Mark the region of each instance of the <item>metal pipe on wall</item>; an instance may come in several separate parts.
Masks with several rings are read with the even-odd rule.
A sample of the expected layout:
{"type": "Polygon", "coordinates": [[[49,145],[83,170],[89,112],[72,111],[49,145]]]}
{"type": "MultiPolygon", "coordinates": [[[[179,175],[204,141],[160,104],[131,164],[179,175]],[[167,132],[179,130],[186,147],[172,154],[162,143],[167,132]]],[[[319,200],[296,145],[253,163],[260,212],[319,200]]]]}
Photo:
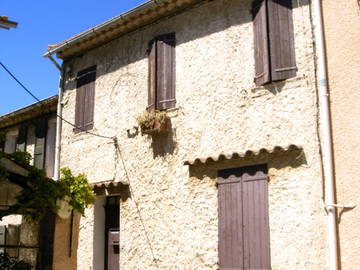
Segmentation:
{"type": "Polygon", "coordinates": [[[321,129],[322,153],[325,190],[325,207],[327,214],[328,240],[329,264],[329,270],[339,270],[339,258],[337,238],[337,218],[336,213],[335,190],[334,165],[333,155],[332,134],[331,128],[330,109],[327,72],[325,48],[323,24],[323,17],[322,13],[321,0],[314,0],[314,30],[316,46],[317,66],[317,79],[319,103],[319,112],[321,129]]]}
{"type": "Polygon", "coordinates": [[[51,54],[47,56],[54,64],[60,71],[59,87],[58,92],[57,114],[56,129],[55,151],[54,172],[54,173],[53,177],[55,181],[59,180],[60,174],[60,160],[61,144],[61,140],[62,118],[62,105],[61,105],[63,93],[64,80],[64,76],[65,72],[63,68],[61,68],[53,58],[51,54]]]}

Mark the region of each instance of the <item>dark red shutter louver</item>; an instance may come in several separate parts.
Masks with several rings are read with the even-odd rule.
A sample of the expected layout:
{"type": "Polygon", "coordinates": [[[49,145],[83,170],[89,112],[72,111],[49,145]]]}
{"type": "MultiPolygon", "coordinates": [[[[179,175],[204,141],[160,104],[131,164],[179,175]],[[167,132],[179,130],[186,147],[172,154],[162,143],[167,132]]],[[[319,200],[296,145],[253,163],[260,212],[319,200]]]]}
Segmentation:
{"type": "Polygon", "coordinates": [[[76,131],[78,132],[82,130],[83,130],[84,114],[84,101],[85,91],[84,86],[78,86],[76,92],[76,99],[75,126],[77,127],[76,131]]]}
{"type": "Polygon", "coordinates": [[[155,40],[154,40],[150,42],[148,52],[149,56],[148,57],[149,68],[148,66],[149,73],[148,92],[148,110],[155,110],[156,98],[156,71],[157,67],[156,62],[156,47],[157,45],[155,40]]]}
{"type": "Polygon", "coordinates": [[[282,80],[296,76],[296,70],[297,72],[295,57],[294,38],[294,34],[292,12],[292,1],[288,0],[268,0],[268,12],[269,34],[269,38],[271,61],[271,75],[272,81],[282,80]]]}
{"type": "Polygon", "coordinates": [[[90,82],[84,86],[85,105],[84,106],[84,120],[83,127],[85,130],[89,130],[93,128],[94,107],[95,89],[95,83],[96,82],[92,81],[90,82]]]}
{"type": "Polygon", "coordinates": [[[243,270],[243,242],[242,225],[243,221],[242,204],[242,195],[241,178],[237,171],[225,170],[219,172],[218,185],[219,192],[218,196],[219,210],[219,258],[220,270],[224,270],[228,269],[239,270],[243,270]]]}
{"type": "Polygon", "coordinates": [[[269,68],[270,70],[268,40],[267,18],[266,1],[263,0],[253,1],[252,8],[253,19],[254,41],[255,65],[255,76],[254,80],[256,85],[263,85],[271,81],[270,76],[269,68]]]}
{"type": "Polygon", "coordinates": [[[270,237],[268,215],[268,178],[266,172],[266,166],[254,166],[248,168],[242,175],[243,199],[243,216],[244,254],[244,269],[271,269],[270,260],[270,237]]]}
{"type": "Polygon", "coordinates": [[[157,100],[156,109],[163,110],[175,107],[175,41],[175,33],[171,33],[163,35],[156,37],[157,43],[157,84],[156,82],[157,93],[156,102],[157,100]]]}
{"type": "Polygon", "coordinates": [[[75,129],[75,131],[80,132],[80,131],[89,130],[93,128],[94,109],[95,89],[96,71],[96,66],[93,66],[82,71],[78,73],[77,83],[76,102],[75,120],[75,124],[78,128],[75,129]]]}

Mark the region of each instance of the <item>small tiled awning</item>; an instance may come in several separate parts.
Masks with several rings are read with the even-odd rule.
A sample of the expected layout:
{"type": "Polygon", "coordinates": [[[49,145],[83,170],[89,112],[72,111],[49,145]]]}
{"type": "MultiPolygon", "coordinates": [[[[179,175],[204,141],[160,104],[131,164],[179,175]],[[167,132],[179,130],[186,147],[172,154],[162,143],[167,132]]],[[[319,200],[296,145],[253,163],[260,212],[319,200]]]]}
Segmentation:
{"type": "Polygon", "coordinates": [[[120,181],[114,182],[116,181],[101,181],[103,182],[92,183],[91,185],[96,195],[101,196],[121,195],[121,194],[124,190],[128,188],[129,184],[125,182],[120,181]]]}
{"type": "Polygon", "coordinates": [[[229,154],[224,154],[222,153],[216,156],[212,156],[205,158],[197,158],[193,160],[188,160],[184,162],[184,165],[197,165],[204,164],[212,162],[219,162],[225,160],[229,160],[249,157],[256,156],[263,154],[273,154],[290,151],[302,151],[302,147],[292,144],[291,145],[285,146],[276,146],[272,148],[262,148],[258,150],[254,151],[255,150],[249,150],[242,152],[236,152],[229,154]]]}

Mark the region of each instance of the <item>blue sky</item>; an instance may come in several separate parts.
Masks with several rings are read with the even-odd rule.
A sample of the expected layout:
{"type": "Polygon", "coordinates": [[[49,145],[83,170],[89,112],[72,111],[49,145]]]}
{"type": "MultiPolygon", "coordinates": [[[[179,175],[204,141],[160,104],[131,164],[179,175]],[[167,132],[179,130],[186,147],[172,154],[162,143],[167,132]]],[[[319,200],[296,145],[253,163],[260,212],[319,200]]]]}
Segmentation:
{"type": "MultiPolygon", "coordinates": [[[[17,78],[39,98],[42,99],[57,93],[58,89],[59,72],[51,62],[47,59],[42,57],[47,48],[47,44],[55,44],[68,38],[95,25],[111,18],[145,1],[146,0],[105,0],[101,1],[97,0],[65,0],[53,2],[40,0],[32,1],[24,1],[0,1],[0,15],[8,16],[10,20],[15,21],[19,23],[18,27],[9,31],[0,29],[0,61],[7,66],[8,69],[14,73],[17,78]]],[[[33,98],[26,93],[0,66],[0,115],[17,109],[36,102],[33,98]]]]}

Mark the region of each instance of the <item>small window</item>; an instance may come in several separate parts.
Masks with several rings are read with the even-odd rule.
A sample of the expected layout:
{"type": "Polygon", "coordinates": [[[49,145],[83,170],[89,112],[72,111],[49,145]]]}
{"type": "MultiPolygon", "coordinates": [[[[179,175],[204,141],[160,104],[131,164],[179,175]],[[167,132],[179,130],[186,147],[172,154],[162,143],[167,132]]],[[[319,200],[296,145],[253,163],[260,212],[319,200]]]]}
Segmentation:
{"type": "Polygon", "coordinates": [[[263,85],[267,83],[282,80],[296,76],[297,69],[295,59],[294,36],[292,12],[292,0],[254,0],[252,6],[254,37],[255,67],[255,76],[254,80],[256,85],[263,85]]]}
{"type": "Polygon", "coordinates": [[[76,127],[73,131],[77,132],[89,130],[93,128],[94,106],[95,85],[96,75],[96,66],[94,66],[81,71],[77,75],[77,84],[76,99],[75,122],[76,127]]]}
{"type": "Polygon", "coordinates": [[[148,104],[148,110],[164,110],[175,107],[176,100],[175,99],[175,42],[176,44],[175,33],[170,33],[155,37],[149,44],[149,81],[148,104]]]}

